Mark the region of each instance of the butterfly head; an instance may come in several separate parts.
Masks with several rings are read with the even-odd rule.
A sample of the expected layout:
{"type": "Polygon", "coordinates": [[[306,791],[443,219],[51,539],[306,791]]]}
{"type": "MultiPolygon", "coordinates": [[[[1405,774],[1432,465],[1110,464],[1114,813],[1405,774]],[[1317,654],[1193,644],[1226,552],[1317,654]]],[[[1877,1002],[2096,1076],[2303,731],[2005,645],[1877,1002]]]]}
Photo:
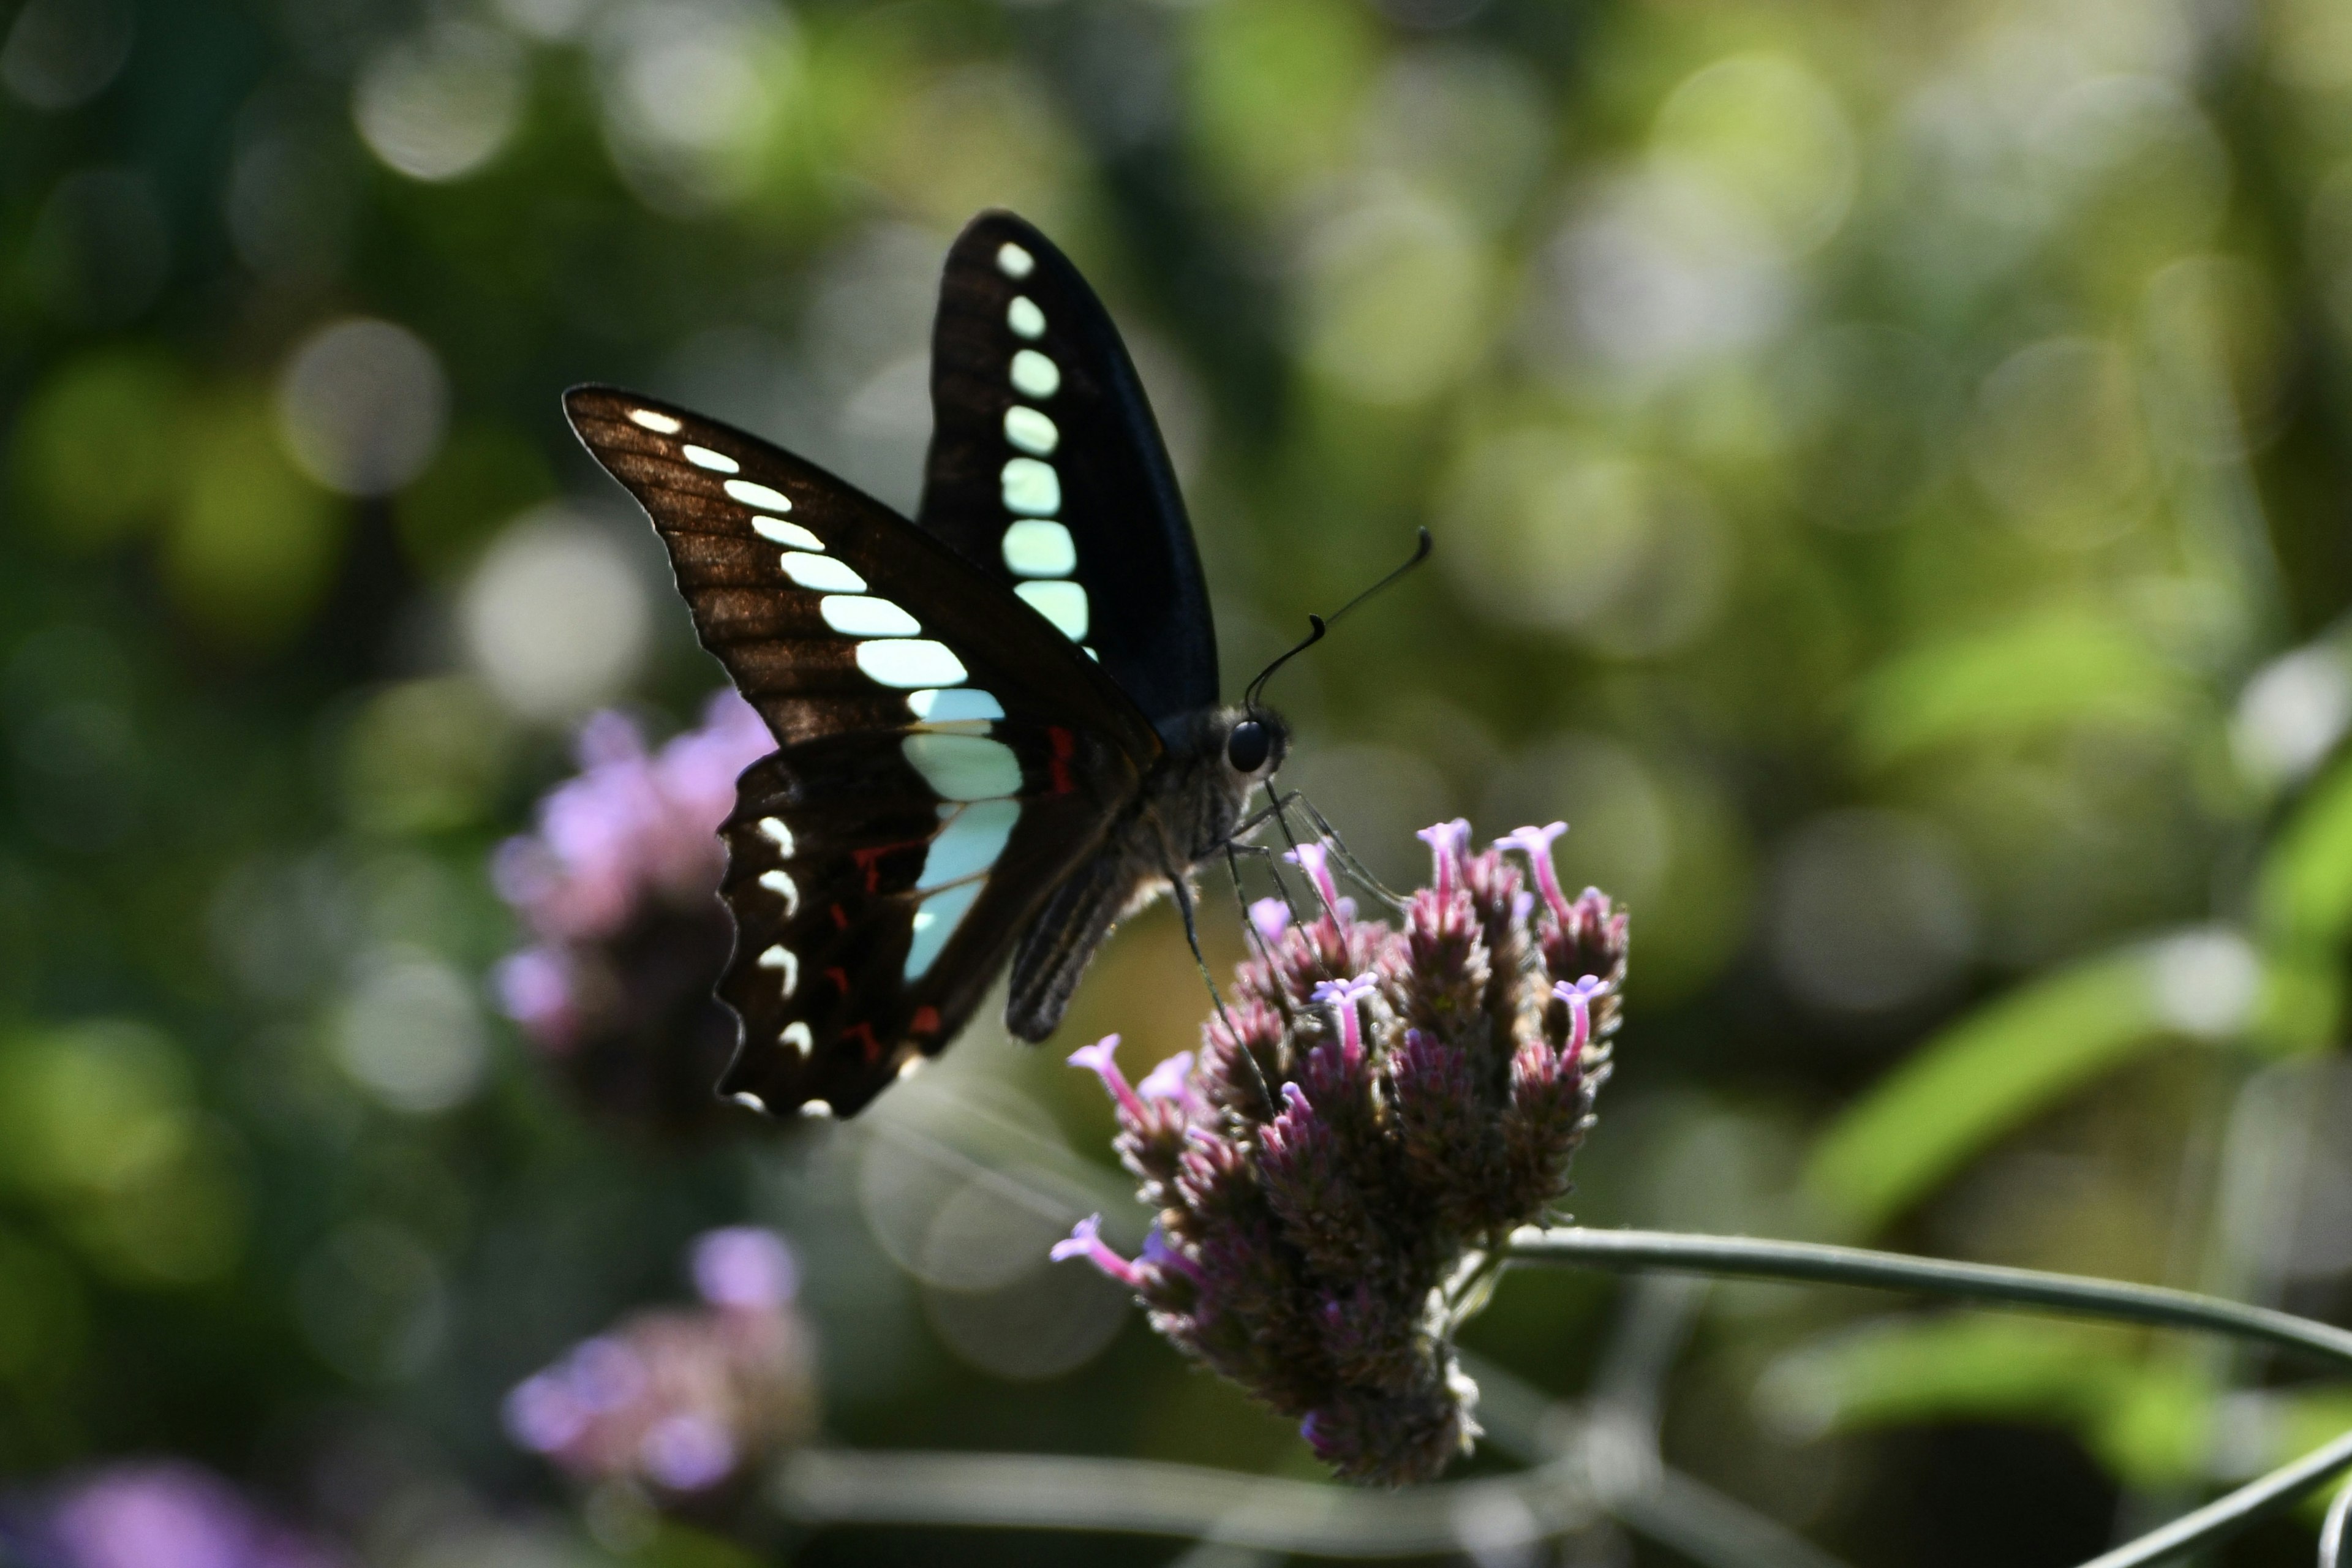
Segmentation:
{"type": "Polygon", "coordinates": [[[1255,708],[1234,715],[1224,729],[1223,749],[1226,767],[1240,779],[1253,784],[1271,775],[1278,768],[1287,750],[1290,736],[1286,722],[1269,710],[1255,708]]]}

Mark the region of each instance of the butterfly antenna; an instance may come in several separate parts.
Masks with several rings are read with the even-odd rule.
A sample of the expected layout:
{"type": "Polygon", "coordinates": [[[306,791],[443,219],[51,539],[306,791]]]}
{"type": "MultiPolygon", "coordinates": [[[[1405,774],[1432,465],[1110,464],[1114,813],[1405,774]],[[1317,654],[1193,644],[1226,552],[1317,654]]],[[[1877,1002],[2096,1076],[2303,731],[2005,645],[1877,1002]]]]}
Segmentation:
{"type": "Polygon", "coordinates": [[[1417,546],[1412,557],[1356,595],[1328,617],[1309,614],[1310,631],[1307,637],[1273,660],[1249,685],[1244,693],[1244,707],[1255,712],[1265,686],[1280,668],[1326,637],[1330,626],[1418,567],[1431,553],[1434,543],[1427,528],[1417,529],[1417,546]]]}

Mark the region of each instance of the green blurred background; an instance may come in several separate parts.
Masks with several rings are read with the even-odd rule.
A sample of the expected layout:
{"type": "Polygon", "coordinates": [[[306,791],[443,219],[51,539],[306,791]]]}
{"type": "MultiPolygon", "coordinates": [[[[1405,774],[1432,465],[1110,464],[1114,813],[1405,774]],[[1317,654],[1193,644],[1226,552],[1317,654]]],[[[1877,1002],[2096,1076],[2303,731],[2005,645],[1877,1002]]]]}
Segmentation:
{"type": "MultiPolygon", "coordinates": [[[[2352,898],[2352,8],[2334,0],[1733,5],[1707,0],[924,0],[885,5],[726,0],[10,0],[0,46],[0,1473],[21,1488],[113,1456],[181,1454],[228,1474],[372,1563],[1257,1561],[1118,1538],[785,1527],[742,1539],[587,1508],[499,1433],[503,1391],[625,1310],[683,1296],[678,1251],[701,1228],[751,1218],[793,1237],[821,1348],[828,1443],[1138,1456],[1312,1477],[1297,1436],[1177,1361],[1106,1286],[1041,1260],[1070,1214],[1118,1200],[1100,1093],[1060,1057],[1118,1027],[1133,1070],[1192,1041],[1203,997],[1165,910],[1120,933],[1055,1044],[1027,1053],[990,1026],[858,1125],[664,1144],[583,1113],[493,1005],[483,975],[520,938],[483,869],[606,704],[671,733],[715,686],[645,525],[563,429],[557,394],[589,378],[642,386],[790,445],[903,509],[919,487],[931,299],[946,242],[982,205],[1018,209],[1078,259],[1127,331],[1190,496],[1223,638],[1228,689],[1432,528],[1435,561],[1281,677],[1301,784],[1384,874],[1416,875],[1414,826],[1461,812],[1486,836],[1564,816],[1563,869],[1634,910],[1630,1022],[1580,1173],[1580,1218],[1832,1238],[2215,1289],[2325,1316],[2352,1310],[2352,1082],[2336,1061],[2352,898]],[[983,1163],[1053,1197],[1009,1204],[983,1163]]],[[[1930,1313],[1837,1292],[1743,1286],[1700,1298],[1534,1275],[1508,1280],[1472,1346],[1553,1397],[1648,1376],[1668,1466],[1858,1564],[2070,1562],[2352,1423],[2352,1390],[2175,1336],[1930,1313]]],[[[1510,1562],[1701,1562],[1631,1519],[1510,1562]]],[[[2229,1563],[2307,1562],[2305,1518],[2264,1527],[2229,1563]]]]}

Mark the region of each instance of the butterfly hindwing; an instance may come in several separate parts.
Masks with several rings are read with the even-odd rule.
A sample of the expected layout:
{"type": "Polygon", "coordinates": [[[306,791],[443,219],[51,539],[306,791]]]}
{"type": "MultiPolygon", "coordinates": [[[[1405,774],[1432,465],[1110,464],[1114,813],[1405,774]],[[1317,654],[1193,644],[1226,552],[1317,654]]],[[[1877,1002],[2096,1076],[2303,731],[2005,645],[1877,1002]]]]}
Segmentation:
{"type": "Polygon", "coordinates": [[[567,412],[592,453],[643,502],[664,540],[699,635],[767,722],[782,748],[740,780],[724,894],[737,920],[738,943],[719,991],[744,1021],[743,1041],[724,1086],[781,1111],[817,1099],[845,1113],[869,1100],[912,1055],[941,1049],[968,1018],[1023,926],[1130,800],[1161,749],[1152,727],[1107,677],[1008,592],[904,520],[827,473],[740,432],[634,394],[588,386],[566,395],[567,412]]]}
{"type": "Polygon", "coordinates": [[[1007,584],[1095,653],[1104,669],[1167,736],[1189,715],[1217,701],[1217,657],[1205,584],[1174,473],[1133,364],[1108,313],[1076,268],[1033,226],[1005,212],[977,217],[953,245],[946,267],[933,340],[934,428],[919,521],[981,569],[1007,584]]]}
{"type": "Polygon", "coordinates": [[[724,828],[730,863],[722,890],[736,921],[737,942],[719,992],[744,1021],[744,1046],[719,1087],[726,1094],[751,1094],[771,1110],[820,1100],[840,1114],[855,1113],[915,1057],[937,1053],[966,1026],[1046,889],[1068,876],[1104,815],[1096,792],[1120,783],[1117,761],[1059,756],[1050,735],[1043,748],[1013,743],[1015,753],[1044,757],[1044,771],[1022,780],[1020,795],[942,803],[911,770],[894,771],[886,754],[846,737],[802,743],[754,765],[740,781],[738,809],[724,828]]]}

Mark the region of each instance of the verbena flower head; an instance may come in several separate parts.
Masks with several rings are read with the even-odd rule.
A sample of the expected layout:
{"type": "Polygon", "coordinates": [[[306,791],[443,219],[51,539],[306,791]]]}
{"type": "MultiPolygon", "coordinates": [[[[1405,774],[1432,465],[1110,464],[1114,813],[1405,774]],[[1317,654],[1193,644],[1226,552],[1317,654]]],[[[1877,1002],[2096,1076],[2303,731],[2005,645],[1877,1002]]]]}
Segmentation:
{"type": "Polygon", "coordinates": [[[758,714],[730,689],[712,698],[701,725],[649,752],[634,722],[614,712],[597,713],[583,725],[577,743],[582,772],[550,793],[538,808],[536,832],[506,841],[492,860],[493,882],[535,940],[501,963],[493,977],[502,1005],[592,1103],[631,1125],[676,1132],[698,1130],[722,1113],[713,1089],[733,1048],[733,1021],[710,994],[727,959],[731,931],[718,892],[725,864],[719,830],[733,805],[737,774],[774,747],[758,714]]]}
{"type": "Polygon", "coordinates": [[[511,1438],[583,1482],[639,1487],[663,1500],[682,1501],[719,1491],[746,1478],[761,1459],[806,1436],[815,1423],[809,1339],[793,1301],[797,1274],[790,1251],[773,1233],[740,1226],[707,1233],[690,1251],[701,1306],[641,1313],[574,1347],[562,1359],[516,1385],[504,1403],[505,1424],[511,1438]]]}
{"type": "Polygon", "coordinates": [[[1344,1476],[1389,1486],[1433,1478],[1475,1437],[1475,1384],[1459,1371],[1451,1338],[1481,1296],[1482,1268],[1510,1229],[1540,1220],[1561,1195],[1618,1028],[1627,953],[1627,916],[1595,889],[1570,900],[1560,889],[1549,851],[1562,827],[1523,828],[1485,853],[1471,853],[1466,822],[1432,826],[1433,879],[1406,900],[1402,928],[1360,920],[1338,891],[1324,845],[1303,846],[1294,858],[1314,884],[1320,914],[1296,921],[1277,900],[1250,909],[1259,955],[1239,966],[1224,1015],[1209,1020],[1197,1058],[1161,1066],[1132,1089],[1116,1063],[1116,1035],[1070,1058],[1102,1077],[1118,1114],[1118,1150],[1158,1217],[1141,1256],[1130,1262],[1104,1243],[1092,1218],[1052,1251],[1055,1258],[1084,1258],[1138,1293],[1159,1332],[1292,1419],[1318,1455],[1344,1476]],[[1529,862],[1533,892],[1506,848],[1529,862]]]}
{"type": "Polygon", "coordinates": [[[79,1475],[0,1518],[0,1562],[37,1564],[44,1568],[147,1568],[182,1564],[217,1568],[340,1568],[351,1559],[287,1526],[211,1471],[176,1459],[123,1463],[79,1475]]]}

